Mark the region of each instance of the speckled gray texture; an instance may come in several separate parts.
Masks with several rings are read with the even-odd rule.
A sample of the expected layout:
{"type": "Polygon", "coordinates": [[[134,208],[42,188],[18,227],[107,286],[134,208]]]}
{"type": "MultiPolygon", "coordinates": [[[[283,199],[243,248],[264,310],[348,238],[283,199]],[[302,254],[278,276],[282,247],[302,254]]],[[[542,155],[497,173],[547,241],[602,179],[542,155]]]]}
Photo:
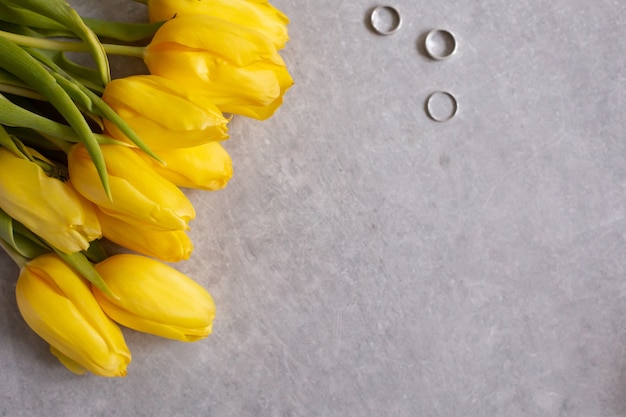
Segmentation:
{"type": "MultiPolygon", "coordinates": [[[[212,291],[218,308],[214,334],[204,341],[186,345],[126,331],[134,357],[126,379],[116,380],[74,376],[58,364],[20,318],[14,299],[14,282],[18,272],[7,257],[1,257],[0,306],[0,416],[283,416],[427,416],[506,417],[551,416],[626,416],[626,47],[626,3],[620,0],[393,1],[405,20],[400,31],[386,38],[373,34],[366,25],[367,13],[377,3],[329,0],[278,0],[273,3],[291,16],[291,41],[282,53],[296,81],[277,115],[265,123],[235,117],[227,146],[234,159],[235,176],[225,191],[189,194],[199,213],[190,230],[196,248],[191,260],[178,266],[212,291]],[[451,29],[458,35],[459,52],[445,63],[428,60],[419,44],[428,30],[437,27],[451,29]],[[423,109],[428,93],[441,89],[455,93],[461,107],[457,116],[448,123],[430,122],[423,109]]],[[[101,16],[142,20],[143,6],[125,0],[83,2],[82,9],[101,16]]],[[[117,72],[141,64],[124,59],[113,62],[117,72]]]]}

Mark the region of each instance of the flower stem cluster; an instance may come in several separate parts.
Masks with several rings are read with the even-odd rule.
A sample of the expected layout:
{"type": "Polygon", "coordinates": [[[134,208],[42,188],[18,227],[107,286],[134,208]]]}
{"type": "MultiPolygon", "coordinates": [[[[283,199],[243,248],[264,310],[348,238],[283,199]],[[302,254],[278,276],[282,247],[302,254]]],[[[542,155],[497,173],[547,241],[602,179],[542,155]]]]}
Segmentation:
{"type": "Polygon", "coordinates": [[[188,232],[197,212],[184,192],[186,188],[216,191],[225,187],[232,175],[232,161],[222,143],[228,138],[228,124],[233,114],[263,120],[275,114],[293,81],[280,54],[288,39],[286,16],[265,0],[137,0],[146,6],[146,22],[135,24],[82,17],[66,0],[0,0],[0,245],[21,267],[16,289],[18,307],[27,324],[50,345],[50,350],[70,371],[110,377],[125,376],[132,357],[119,326],[179,341],[196,341],[210,335],[216,308],[210,295],[200,284],[165,263],[189,259],[194,248],[188,232]],[[120,55],[142,60],[149,71],[121,78],[111,77],[109,55],[120,55]],[[103,240],[113,242],[114,255],[104,250],[103,240]],[[91,59],[76,60],[77,53],[91,59]]]}

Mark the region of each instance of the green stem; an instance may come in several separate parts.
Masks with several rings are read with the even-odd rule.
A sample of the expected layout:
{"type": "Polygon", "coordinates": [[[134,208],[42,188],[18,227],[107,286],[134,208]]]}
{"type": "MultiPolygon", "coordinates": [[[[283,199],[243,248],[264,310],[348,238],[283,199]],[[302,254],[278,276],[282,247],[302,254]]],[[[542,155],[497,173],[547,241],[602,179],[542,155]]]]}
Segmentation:
{"type": "MultiPolygon", "coordinates": [[[[0,36],[13,42],[18,45],[43,49],[70,52],[90,52],[89,48],[85,43],[77,41],[63,41],[26,36],[4,31],[0,31],[0,36]]],[[[108,53],[115,55],[131,56],[143,59],[145,47],[141,46],[137,46],[110,44],[103,44],[104,50],[108,53]]]]}
{"type": "Polygon", "coordinates": [[[114,44],[103,44],[104,49],[108,54],[134,57],[138,58],[143,59],[145,52],[145,47],[141,46],[120,45],[114,44]]]}

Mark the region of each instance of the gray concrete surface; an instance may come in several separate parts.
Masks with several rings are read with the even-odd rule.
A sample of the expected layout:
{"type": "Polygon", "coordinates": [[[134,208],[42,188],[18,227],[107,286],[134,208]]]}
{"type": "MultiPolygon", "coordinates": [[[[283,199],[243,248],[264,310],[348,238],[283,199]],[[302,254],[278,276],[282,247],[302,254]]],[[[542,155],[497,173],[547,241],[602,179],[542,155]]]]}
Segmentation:
{"type": "MultiPolygon", "coordinates": [[[[624,119],[626,111],[626,3],[621,0],[422,1],[394,0],[404,19],[400,32],[384,38],[369,31],[365,18],[375,2],[315,0],[277,0],[273,3],[291,16],[291,41],[283,53],[296,81],[277,116],[263,123],[236,117],[227,146],[234,159],[235,176],[226,190],[213,194],[189,193],[200,214],[191,227],[196,254],[179,268],[202,282],[213,293],[218,309],[214,335],[200,343],[180,344],[129,331],[126,338],[134,354],[128,377],[117,381],[67,373],[21,320],[14,299],[14,282],[18,272],[7,257],[1,257],[0,306],[0,415],[7,416],[399,416],[508,416],[626,416],[626,140],[624,119]],[[418,42],[435,26],[454,30],[459,40],[458,54],[443,63],[428,60],[418,42]],[[424,113],[424,101],[430,92],[441,89],[455,93],[460,105],[458,116],[446,123],[431,122],[424,113]]],[[[143,7],[126,0],[85,1],[79,6],[102,17],[141,20],[143,7]]],[[[138,63],[114,60],[118,72],[138,63]]]]}

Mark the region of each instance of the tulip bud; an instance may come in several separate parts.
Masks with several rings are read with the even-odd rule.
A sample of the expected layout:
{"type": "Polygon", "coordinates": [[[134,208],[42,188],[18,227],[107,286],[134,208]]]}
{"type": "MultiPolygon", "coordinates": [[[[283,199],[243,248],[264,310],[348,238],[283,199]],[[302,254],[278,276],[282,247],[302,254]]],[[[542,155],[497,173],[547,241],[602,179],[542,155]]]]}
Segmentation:
{"type": "Polygon", "coordinates": [[[256,1],[244,0],[148,0],[149,13],[151,22],[162,21],[185,15],[206,15],[216,17],[240,25],[252,28],[258,31],[265,37],[270,39],[277,49],[283,48],[288,40],[287,25],[289,21],[288,17],[265,0],[256,1]]]}
{"type": "Polygon", "coordinates": [[[110,257],[95,266],[97,270],[108,286],[120,299],[113,299],[92,286],[92,290],[102,309],[116,322],[135,330],[171,339],[183,341],[195,341],[206,337],[212,332],[212,323],[215,313],[215,307],[211,296],[204,288],[187,276],[165,264],[150,258],[132,254],[118,254],[110,257]]]}
{"type": "MultiPolygon", "coordinates": [[[[69,183],[48,176],[39,165],[26,159],[18,157],[11,152],[4,148],[0,148],[0,206],[7,214],[19,222],[53,246],[63,252],[72,253],[87,249],[91,241],[101,237],[100,227],[91,204],[83,200],[69,183]]],[[[45,161],[43,156],[31,149],[32,154],[45,161]]]]}
{"type": "Polygon", "coordinates": [[[179,187],[183,187],[207,190],[218,190],[224,188],[232,176],[232,161],[229,155],[220,142],[211,142],[197,147],[166,150],[159,151],[159,157],[165,164],[161,164],[140,150],[135,151],[150,164],[156,172],[179,187]]]}
{"type": "Polygon", "coordinates": [[[97,214],[105,238],[119,245],[136,252],[159,259],[166,262],[178,262],[189,258],[193,250],[193,245],[191,240],[185,232],[180,230],[159,230],[149,226],[135,222],[127,222],[118,218],[108,215],[98,209],[97,214]]]}
{"type": "Polygon", "coordinates": [[[188,230],[188,222],[195,217],[195,211],[191,203],[180,189],[159,175],[140,157],[128,147],[119,145],[100,145],[106,162],[112,198],[110,200],[101,185],[94,165],[85,147],[81,144],[76,144],[68,154],[68,164],[70,180],[77,191],[107,214],[129,223],[136,222],[161,230],[188,230]]]}
{"type": "Polygon", "coordinates": [[[276,48],[269,40],[253,29],[210,16],[198,15],[183,15],[167,21],[158,29],[149,45],[145,48],[144,61],[152,74],[178,81],[209,96],[219,109],[227,113],[239,114],[259,119],[265,119],[271,116],[282,103],[284,93],[294,83],[276,48]]]}
{"type": "MultiPolygon", "coordinates": [[[[215,141],[227,139],[227,120],[208,95],[198,93],[197,89],[191,89],[188,85],[153,75],[136,75],[114,80],[107,85],[103,94],[103,99],[145,143],[152,150],[192,147],[215,141]]],[[[104,124],[108,133],[116,139],[131,143],[115,124],[105,119],[104,124]]]]}
{"type": "Polygon", "coordinates": [[[16,285],[16,297],[19,310],[27,324],[41,337],[50,344],[52,353],[70,370],[77,373],[84,373],[85,369],[97,375],[108,377],[125,376],[127,366],[132,359],[119,327],[103,312],[90,290],[89,284],[55,254],[45,254],[28,262],[22,269],[16,285]]]}

